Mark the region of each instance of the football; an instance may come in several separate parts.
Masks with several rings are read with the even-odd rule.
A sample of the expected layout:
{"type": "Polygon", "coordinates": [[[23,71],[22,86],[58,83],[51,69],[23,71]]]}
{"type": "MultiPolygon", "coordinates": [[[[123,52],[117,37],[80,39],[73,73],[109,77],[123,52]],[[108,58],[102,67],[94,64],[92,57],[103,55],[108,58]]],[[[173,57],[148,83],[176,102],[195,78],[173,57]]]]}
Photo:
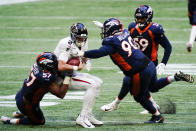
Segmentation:
{"type": "Polygon", "coordinates": [[[70,58],[67,62],[67,64],[75,66],[79,66],[80,62],[80,61],[79,57],[74,57],[70,58]]]}

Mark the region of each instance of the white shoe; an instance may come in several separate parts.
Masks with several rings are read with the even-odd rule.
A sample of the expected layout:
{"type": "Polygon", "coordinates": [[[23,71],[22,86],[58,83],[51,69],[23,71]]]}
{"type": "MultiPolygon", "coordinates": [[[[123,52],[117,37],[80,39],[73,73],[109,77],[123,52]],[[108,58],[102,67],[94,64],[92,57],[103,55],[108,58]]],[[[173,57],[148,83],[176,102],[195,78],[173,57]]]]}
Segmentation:
{"type": "MultiPolygon", "coordinates": [[[[150,114],[149,111],[145,110],[139,113],[143,115],[150,114]]],[[[156,109],[158,109],[159,112],[160,110],[160,108],[158,104],[156,104],[154,105],[156,109]]]]}
{"type": "Polygon", "coordinates": [[[5,124],[12,124],[10,122],[11,118],[5,116],[1,116],[1,121],[5,124]]]}
{"type": "Polygon", "coordinates": [[[85,128],[95,128],[95,126],[91,124],[89,120],[88,121],[88,117],[83,115],[84,116],[81,115],[80,114],[76,120],[76,124],[83,126],[85,128]]]}
{"type": "Polygon", "coordinates": [[[93,114],[89,113],[88,115],[88,119],[92,124],[97,125],[103,125],[103,122],[96,119],[93,114]]]}
{"type": "Polygon", "coordinates": [[[107,104],[101,107],[101,111],[102,110],[106,112],[110,111],[117,110],[119,103],[118,105],[115,101],[111,102],[113,103],[107,104]]]}
{"type": "Polygon", "coordinates": [[[143,115],[150,114],[147,110],[146,110],[143,111],[139,113],[143,115]]]}

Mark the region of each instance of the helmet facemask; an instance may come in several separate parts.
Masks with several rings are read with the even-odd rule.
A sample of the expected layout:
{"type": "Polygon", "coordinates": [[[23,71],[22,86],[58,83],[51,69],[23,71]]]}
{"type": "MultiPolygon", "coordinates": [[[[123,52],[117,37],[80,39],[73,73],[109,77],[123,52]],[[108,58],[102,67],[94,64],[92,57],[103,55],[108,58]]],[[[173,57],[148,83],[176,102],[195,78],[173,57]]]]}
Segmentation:
{"type": "Polygon", "coordinates": [[[87,38],[86,34],[82,34],[79,36],[75,36],[75,43],[77,47],[81,47],[84,46],[87,39],[87,38]]]}

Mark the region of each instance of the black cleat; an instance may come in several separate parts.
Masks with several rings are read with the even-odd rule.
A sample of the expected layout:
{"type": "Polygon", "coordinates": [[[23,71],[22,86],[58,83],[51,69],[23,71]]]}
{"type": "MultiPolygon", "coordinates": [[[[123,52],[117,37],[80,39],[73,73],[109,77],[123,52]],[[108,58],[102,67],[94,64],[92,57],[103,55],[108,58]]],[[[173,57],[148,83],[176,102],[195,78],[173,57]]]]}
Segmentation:
{"type": "Polygon", "coordinates": [[[161,114],[159,115],[155,116],[157,115],[152,115],[151,119],[149,121],[143,122],[146,123],[163,123],[164,119],[164,118],[161,114]]]}
{"type": "Polygon", "coordinates": [[[178,72],[174,75],[175,80],[178,81],[185,81],[191,83],[195,82],[194,81],[194,77],[188,74],[184,74],[184,73],[180,71],[178,72]]]}
{"type": "Polygon", "coordinates": [[[192,47],[187,47],[187,51],[190,52],[192,51],[192,47]]]}

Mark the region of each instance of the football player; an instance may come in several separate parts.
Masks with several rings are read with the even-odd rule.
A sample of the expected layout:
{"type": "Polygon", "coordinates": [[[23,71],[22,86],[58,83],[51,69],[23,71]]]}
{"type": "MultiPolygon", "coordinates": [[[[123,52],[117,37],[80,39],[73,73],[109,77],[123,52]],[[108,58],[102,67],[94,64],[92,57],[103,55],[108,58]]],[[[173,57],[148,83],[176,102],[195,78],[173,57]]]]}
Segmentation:
{"type": "MultiPolygon", "coordinates": [[[[72,71],[73,71],[71,75],[70,88],[82,90],[85,88],[86,92],[83,99],[83,104],[82,109],[79,115],[76,120],[77,124],[82,126],[85,128],[95,128],[94,124],[95,125],[101,125],[104,123],[103,122],[96,119],[92,113],[93,107],[95,103],[97,97],[98,97],[102,83],[103,83],[101,79],[95,76],[91,75],[87,73],[80,73],[76,71],[83,69],[82,68],[78,68],[78,66],[73,66],[72,71]]],[[[86,51],[88,48],[88,43],[87,39],[88,37],[88,33],[86,27],[81,23],[75,23],[71,26],[70,31],[70,36],[67,37],[60,40],[54,51],[58,58],[59,67],[58,70],[62,72],[60,73],[65,76],[70,76],[70,71],[68,72],[65,68],[64,70],[65,65],[70,58],[72,57],[71,52],[71,50],[75,50],[86,51]]],[[[90,70],[91,64],[91,60],[87,58],[83,57],[79,57],[81,58],[81,63],[85,63],[86,65],[87,70],[90,70]]]]}
{"type": "Polygon", "coordinates": [[[56,82],[56,76],[58,67],[58,63],[57,58],[54,54],[49,52],[46,52],[39,55],[38,56],[35,63],[32,68],[29,77],[25,79],[22,87],[15,96],[16,104],[19,110],[19,112],[14,112],[13,114],[15,118],[11,118],[4,116],[1,117],[1,121],[5,124],[12,124],[33,125],[44,125],[45,123],[45,119],[42,111],[40,108],[40,102],[44,96],[45,94],[49,92],[58,97],[63,99],[68,89],[68,84],[70,77],[65,77],[61,86],[58,86],[56,82]]]}
{"type": "Polygon", "coordinates": [[[98,58],[109,55],[114,64],[118,66],[125,75],[122,84],[122,88],[130,89],[130,92],[133,96],[136,102],[140,103],[146,110],[152,114],[152,118],[144,123],[161,123],[165,120],[158,110],[153,104],[151,100],[149,100],[150,95],[150,91],[156,89],[157,84],[161,84],[163,87],[169,83],[173,81],[181,80],[185,80],[189,82],[193,82],[194,78],[189,75],[185,75],[180,72],[174,75],[157,80],[156,68],[153,62],[140,50],[135,45],[133,40],[126,29],[123,31],[123,25],[118,19],[114,18],[110,18],[105,21],[103,25],[102,36],[103,40],[102,42],[102,46],[98,49],[91,50],[87,51],[77,51],[73,50],[72,54],[75,56],[82,56],[90,58],[98,58]]]}
{"type": "Polygon", "coordinates": [[[196,1],[194,0],[188,0],[188,12],[189,22],[191,26],[192,24],[192,28],[190,34],[189,42],[187,44],[187,51],[190,52],[191,52],[194,42],[196,38],[196,1]]]}
{"type": "MultiPolygon", "coordinates": [[[[172,49],[172,47],[170,43],[164,33],[164,31],[161,25],[156,23],[152,22],[153,15],[153,11],[151,7],[147,5],[140,5],[136,10],[134,16],[135,22],[131,22],[128,27],[128,30],[131,36],[135,43],[135,46],[141,50],[147,57],[151,59],[151,60],[155,65],[157,69],[157,74],[161,75],[164,71],[166,65],[169,59],[172,49]],[[160,44],[164,49],[164,54],[161,62],[158,65],[158,49],[160,44]]],[[[105,105],[100,108],[105,111],[107,111],[105,110],[111,111],[113,106],[116,110],[120,102],[126,95],[129,91],[128,89],[121,89],[121,90],[117,98],[112,102],[116,103],[114,102],[118,103],[114,105],[112,103],[108,104],[105,105]],[[112,106],[111,108],[109,107],[112,106]]],[[[155,102],[151,96],[149,98],[154,104],[159,109],[159,105],[155,102]]],[[[149,113],[145,110],[145,111],[140,112],[141,114],[145,114],[149,113]]]]}

